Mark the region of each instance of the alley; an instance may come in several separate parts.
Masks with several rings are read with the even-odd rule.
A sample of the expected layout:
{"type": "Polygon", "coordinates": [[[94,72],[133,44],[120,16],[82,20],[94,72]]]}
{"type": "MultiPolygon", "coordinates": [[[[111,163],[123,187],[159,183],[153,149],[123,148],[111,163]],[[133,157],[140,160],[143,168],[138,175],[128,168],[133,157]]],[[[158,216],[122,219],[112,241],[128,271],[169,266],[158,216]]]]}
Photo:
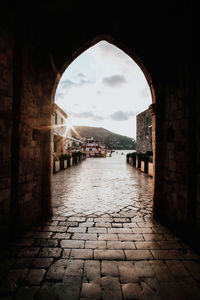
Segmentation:
{"type": "Polygon", "coordinates": [[[1,299],[46,299],[50,300],[99,299],[105,300],[132,299],[200,299],[200,256],[167,229],[152,218],[152,178],[127,164],[125,156],[116,152],[112,157],[87,159],[79,164],[58,173],[54,175],[54,216],[48,221],[33,228],[3,251],[0,270],[1,282],[1,299]]]}

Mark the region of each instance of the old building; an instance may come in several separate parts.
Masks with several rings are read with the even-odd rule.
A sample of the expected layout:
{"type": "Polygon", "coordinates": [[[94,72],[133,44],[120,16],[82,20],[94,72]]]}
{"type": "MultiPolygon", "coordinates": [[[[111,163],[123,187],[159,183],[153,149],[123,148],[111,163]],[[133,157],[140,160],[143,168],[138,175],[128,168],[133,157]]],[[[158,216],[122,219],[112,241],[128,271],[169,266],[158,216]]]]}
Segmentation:
{"type": "Polygon", "coordinates": [[[153,150],[152,143],[152,117],[150,112],[149,109],[148,109],[135,116],[137,117],[136,118],[136,151],[139,152],[144,153],[148,151],[152,151],[153,150]]]}
{"type": "Polygon", "coordinates": [[[54,155],[55,153],[58,157],[59,156],[63,153],[65,153],[67,144],[68,143],[67,134],[67,126],[66,121],[68,117],[68,116],[58,105],[54,104],[53,107],[53,115],[54,121],[53,131],[54,155]]]}
{"type": "Polygon", "coordinates": [[[72,61],[87,49],[103,39],[123,50],[138,64],[147,80],[152,94],[151,112],[152,116],[152,135],[154,158],[153,211],[156,218],[197,244],[196,238],[200,231],[200,106],[198,96],[200,91],[199,78],[200,74],[197,70],[197,62],[195,38],[195,12],[194,1],[167,1],[164,6],[162,1],[158,2],[138,1],[130,8],[131,3],[123,3],[114,1],[100,2],[94,5],[86,1],[38,1],[16,2],[5,1],[1,3],[0,18],[0,145],[1,152],[0,171],[0,229],[2,237],[34,223],[43,217],[52,215],[52,178],[53,154],[52,106],[57,85],[63,73],[72,61]]]}

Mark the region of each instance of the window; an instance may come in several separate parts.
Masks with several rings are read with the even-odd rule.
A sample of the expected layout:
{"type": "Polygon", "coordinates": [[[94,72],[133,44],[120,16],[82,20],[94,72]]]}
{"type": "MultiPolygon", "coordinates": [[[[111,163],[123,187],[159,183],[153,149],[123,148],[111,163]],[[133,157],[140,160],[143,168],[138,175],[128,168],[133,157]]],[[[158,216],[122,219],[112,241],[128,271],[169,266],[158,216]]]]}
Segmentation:
{"type": "Polygon", "coordinates": [[[57,120],[58,122],[57,118],[58,119],[57,113],[55,111],[55,125],[57,125],[57,120]]]}
{"type": "Polygon", "coordinates": [[[57,152],[57,145],[55,141],[54,144],[54,152],[57,152]]]}

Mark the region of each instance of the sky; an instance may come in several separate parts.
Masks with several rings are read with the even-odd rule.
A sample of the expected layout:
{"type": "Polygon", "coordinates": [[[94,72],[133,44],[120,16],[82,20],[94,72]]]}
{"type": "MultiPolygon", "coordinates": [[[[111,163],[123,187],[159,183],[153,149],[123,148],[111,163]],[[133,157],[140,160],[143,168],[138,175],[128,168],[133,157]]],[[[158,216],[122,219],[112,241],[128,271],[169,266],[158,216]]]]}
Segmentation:
{"type": "Polygon", "coordinates": [[[116,133],[136,139],[136,115],[141,112],[147,109],[152,102],[152,100],[149,86],[143,73],[135,61],[126,54],[122,50],[111,44],[105,41],[101,41],[88,49],[75,59],[67,68],[63,74],[57,88],[55,96],[55,103],[69,115],[68,122],[68,126],[78,125],[87,126],[102,127],[116,133]]]}

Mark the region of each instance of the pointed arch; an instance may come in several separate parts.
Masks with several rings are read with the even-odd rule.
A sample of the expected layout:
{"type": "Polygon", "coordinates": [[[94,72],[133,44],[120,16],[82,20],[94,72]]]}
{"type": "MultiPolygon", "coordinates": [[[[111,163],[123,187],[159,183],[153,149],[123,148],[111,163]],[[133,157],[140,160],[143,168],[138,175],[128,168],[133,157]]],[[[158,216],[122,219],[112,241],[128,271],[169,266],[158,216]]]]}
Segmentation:
{"type": "Polygon", "coordinates": [[[152,189],[153,207],[153,214],[154,212],[154,202],[156,195],[156,182],[157,184],[156,175],[156,165],[157,167],[156,158],[156,102],[156,97],[152,79],[147,69],[140,58],[126,45],[109,34],[100,34],[89,41],[85,43],[70,56],[66,60],[63,64],[60,70],[56,70],[56,68],[52,60],[52,66],[56,74],[56,78],[53,87],[51,95],[51,102],[53,105],[57,87],[61,78],[63,74],[66,70],[69,65],[79,56],[84,52],[101,41],[105,41],[115,46],[121,50],[131,58],[132,58],[139,67],[143,73],[146,79],[150,89],[152,101],[152,103],[149,107],[152,117],[152,126],[153,160],[153,185],[152,189]]]}
{"type": "MultiPolygon", "coordinates": [[[[156,103],[156,100],[155,93],[152,80],[150,75],[146,68],[139,57],[123,43],[119,41],[109,34],[101,34],[94,38],[90,41],[85,43],[66,60],[60,70],[57,70],[57,74],[55,82],[53,87],[52,94],[52,103],[54,102],[54,98],[57,87],[60,80],[63,74],[69,65],[80,55],[91,47],[95,45],[99,42],[104,40],[111,44],[112,44],[121,50],[130,57],[132,58],[142,71],[148,83],[151,93],[152,99],[152,103],[156,103]]],[[[55,67],[54,65],[54,69],[55,71],[55,67]]]]}

